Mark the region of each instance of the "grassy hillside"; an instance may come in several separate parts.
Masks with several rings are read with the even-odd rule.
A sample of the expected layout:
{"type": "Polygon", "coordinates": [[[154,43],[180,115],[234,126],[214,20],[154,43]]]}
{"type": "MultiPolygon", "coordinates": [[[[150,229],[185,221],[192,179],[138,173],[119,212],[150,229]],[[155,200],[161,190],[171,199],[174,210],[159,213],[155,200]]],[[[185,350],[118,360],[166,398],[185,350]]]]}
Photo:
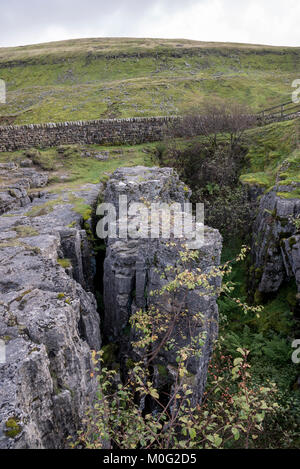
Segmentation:
{"type": "Polygon", "coordinates": [[[0,48],[0,78],[6,80],[8,93],[7,104],[0,107],[0,119],[9,116],[12,123],[34,123],[52,121],[158,115],[172,115],[180,113],[203,102],[206,98],[236,100],[249,105],[255,110],[290,99],[292,81],[300,76],[300,48],[284,48],[267,46],[220,43],[205,43],[196,41],[149,39],[104,38],[67,41],[13,48],[0,48]]]}
{"type": "MultiPolygon", "coordinates": [[[[262,186],[269,189],[277,183],[282,185],[300,182],[300,152],[299,148],[300,136],[300,126],[299,119],[289,121],[285,122],[275,123],[259,128],[252,129],[246,132],[245,141],[249,150],[246,159],[246,164],[241,177],[241,181],[251,185],[262,186]]],[[[297,194],[293,193],[286,193],[286,196],[294,196],[297,194]]]]}

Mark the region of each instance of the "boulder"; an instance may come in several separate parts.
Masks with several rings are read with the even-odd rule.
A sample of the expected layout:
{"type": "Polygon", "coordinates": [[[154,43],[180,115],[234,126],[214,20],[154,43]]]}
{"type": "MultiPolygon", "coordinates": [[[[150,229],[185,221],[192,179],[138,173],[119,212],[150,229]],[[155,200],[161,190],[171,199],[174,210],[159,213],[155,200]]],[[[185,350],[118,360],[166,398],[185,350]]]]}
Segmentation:
{"type": "Polygon", "coordinates": [[[30,204],[31,200],[28,193],[30,189],[45,187],[48,181],[48,174],[37,172],[34,168],[20,167],[15,163],[2,163],[0,165],[1,179],[2,181],[0,185],[0,215],[16,208],[25,206],[30,204]]]}

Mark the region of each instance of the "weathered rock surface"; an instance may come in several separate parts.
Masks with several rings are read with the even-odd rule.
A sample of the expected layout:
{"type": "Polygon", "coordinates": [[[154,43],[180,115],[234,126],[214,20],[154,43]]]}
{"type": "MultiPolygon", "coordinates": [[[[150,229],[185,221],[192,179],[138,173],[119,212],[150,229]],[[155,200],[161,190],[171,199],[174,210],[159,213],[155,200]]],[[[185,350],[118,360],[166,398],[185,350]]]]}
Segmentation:
{"type": "Polygon", "coordinates": [[[81,121],[57,123],[39,124],[33,124],[21,126],[0,126],[0,151],[15,151],[20,149],[41,148],[45,148],[62,145],[84,144],[88,145],[92,144],[134,144],[161,140],[164,136],[169,123],[176,122],[177,117],[134,117],[136,118],[114,119],[107,119],[88,121],[81,121]]]}
{"type": "MultiPolygon", "coordinates": [[[[0,448],[62,448],[68,445],[66,437],[74,434],[79,427],[87,405],[93,397],[96,387],[95,379],[91,377],[91,349],[100,349],[99,317],[94,295],[90,292],[93,263],[88,253],[86,232],[82,228],[82,216],[74,211],[67,194],[59,196],[46,194],[34,199],[30,205],[16,210],[0,217],[0,339],[6,343],[6,363],[0,365],[0,448]],[[70,266],[64,269],[57,261],[69,257],[70,266]]],[[[74,195],[83,199],[90,205],[96,202],[100,185],[88,185],[74,195]]],[[[28,184],[32,187],[45,184],[45,179],[36,178],[36,174],[32,172],[28,184]]]]}
{"type": "Polygon", "coordinates": [[[10,210],[30,204],[31,200],[28,194],[29,189],[40,188],[46,186],[48,179],[48,174],[37,172],[34,168],[20,167],[15,163],[2,163],[0,166],[1,175],[0,192],[0,215],[10,210]]]}
{"type": "MultiPolygon", "coordinates": [[[[171,337],[176,340],[176,347],[182,347],[202,332],[205,337],[200,358],[190,360],[189,370],[194,377],[194,399],[200,401],[206,381],[207,369],[218,330],[218,308],[216,302],[217,292],[221,281],[217,278],[212,279],[210,288],[197,288],[187,294],[185,289],[179,292],[171,299],[170,295],[158,296],[151,296],[150,293],[161,288],[172,279],[172,273],[166,274],[168,278],[162,279],[161,274],[168,272],[168,266],[180,266],[180,251],[185,240],[167,239],[120,239],[108,238],[106,256],[104,267],[104,294],[105,314],[103,325],[104,333],[108,339],[120,343],[120,360],[125,362],[129,353],[128,344],[131,340],[128,336],[129,317],[138,309],[156,306],[172,315],[179,311],[189,310],[186,318],[176,322],[171,337]],[[198,320],[198,313],[202,313],[201,321],[198,320]]],[[[152,168],[136,167],[117,170],[108,182],[105,194],[105,202],[113,203],[119,209],[119,195],[128,196],[128,206],[135,202],[164,202],[169,203],[178,202],[181,207],[189,200],[190,192],[178,178],[177,174],[170,168],[152,168]]],[[[219,264],[222,245],[221,236],[217,230],[205,227],[204,245],[200,248],[198,260],[191,262],[190,269],[199,269],[203,273],[208,273],[219,264]]],[[[165,367],[170,376],[176,364],[176,351],[161,350],[154,363],[165,367]]]]}
{"type": "Polygon", "coordinates": [[[300,216],[300,198],[290,196],[286,198],[277,194],[284,193],[288,193],[292,194],[298,186],[294,185],[292,186],[278,186],[261,198],[258,214],[253,227],[253,244],[254,266],[259,277],[258,291],[262,293],[269,293],[276,292],[285,280],[295,279],[299,294],[300,292],[300,231],[296,221],[300,216]]]}

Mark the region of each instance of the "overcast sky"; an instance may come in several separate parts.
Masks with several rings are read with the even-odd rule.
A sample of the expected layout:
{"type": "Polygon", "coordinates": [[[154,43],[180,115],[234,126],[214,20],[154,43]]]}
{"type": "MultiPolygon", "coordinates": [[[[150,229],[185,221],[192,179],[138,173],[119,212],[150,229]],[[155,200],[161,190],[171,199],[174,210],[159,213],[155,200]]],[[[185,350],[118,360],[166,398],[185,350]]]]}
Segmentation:
{"type": "Polygon", "coordinates": [[[136,37],[181,38],[207,41],[236,42],[294,46],[300,46],[300,0],[294,0],[47,0],[0,0],[0,46],[12,46],[83,37],[136,37]]]}

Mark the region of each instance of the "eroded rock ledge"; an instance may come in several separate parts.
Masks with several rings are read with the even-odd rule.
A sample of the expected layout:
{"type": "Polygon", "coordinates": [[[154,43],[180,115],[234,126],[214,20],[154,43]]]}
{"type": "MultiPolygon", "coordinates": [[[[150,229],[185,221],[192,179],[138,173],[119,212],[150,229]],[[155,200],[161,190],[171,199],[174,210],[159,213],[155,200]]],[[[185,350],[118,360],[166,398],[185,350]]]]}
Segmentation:
{"type": "MultiPolygon", "coordinates": [[[[220,279],[216,277],[211,280],[209,290],[199,287],[185,295],[185,291],[180,291],[173,299],[168,295],[161,297],[151,296],[150,292],[158,290],[172,278],[170,273],[165,280],[160,276],[168,271],[168,266],[180,265],[180,252],[182,241],[165,239],[118,239],[108,238],[106,256],[104,267],[104,293],[105,315],[103,322],[103,331],[107,339],[119,345],[119,359],[124,368],[129,361],[135,358],[129,344],[134,337],[134,331],[130,330],[129,319],[136,310],[154,305],[174,315],[178,309],[189,311],[186,317],[176,322],[171,338],[175,339],[178,347],[182,347],[202,332],[205,338],[199,358],[190,360],[189,367],[193,382],[195,400],[200,402],[206,381],[207,369],[218,330],[218,308],[216,302],[220,279]],[[202,313],[201,324],[193,325],[193,319],[198,313],[202,313]]],[[[189,199],[190,191],[179,179],[174,170],[169,168],[154,168],[136,167],[134,168],[122,168],[116,171],[108,182],[105,193],[105,202],[110,202],[118,209],[120,195],[127,195],[129,208],[133,202],[177,202],[181,205],[189,199]]],[[[205,227],[204,245],[200,248],[198,260],[190,263],[190,269],[200,269],[202,273],[209,273],[214,267],[219,265],[222,246],[221,236],[217,230],[205,227]]],[[[172,377],[176,363],[176,351],[162,350],[153,362],[158,381],[165,381],[172,377]],[[159,380],[159,374],[164,376],[159,380]]]]}

